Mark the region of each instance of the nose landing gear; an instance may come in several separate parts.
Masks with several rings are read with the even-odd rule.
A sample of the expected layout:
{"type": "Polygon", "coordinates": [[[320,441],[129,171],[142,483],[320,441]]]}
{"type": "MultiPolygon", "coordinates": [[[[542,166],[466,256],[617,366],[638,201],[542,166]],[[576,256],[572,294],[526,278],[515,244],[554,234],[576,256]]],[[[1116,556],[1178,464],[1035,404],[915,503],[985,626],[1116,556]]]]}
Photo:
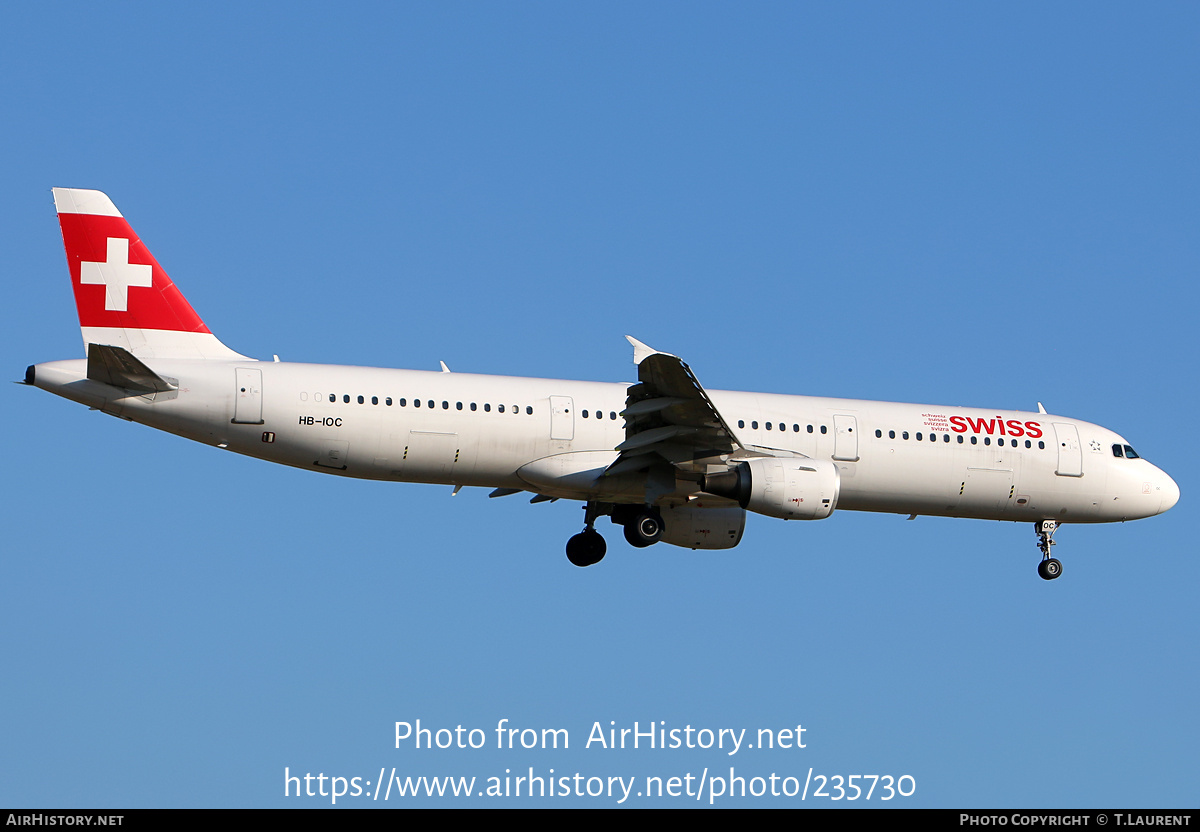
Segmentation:
{"type": "Polygon", "coordinates": [[[1034,523],[1038,541],[1038,547],[1044,557],[1038,567],[1038,575],[1045,580],[1052,580],[1058,578],[1062,573],[1063,568],[1061,562],[1055,558],[1051,557],[1051,547],[1056,544],[1052,537],[1060,524],[1055,520],[1043,520],[1034,523]]]}

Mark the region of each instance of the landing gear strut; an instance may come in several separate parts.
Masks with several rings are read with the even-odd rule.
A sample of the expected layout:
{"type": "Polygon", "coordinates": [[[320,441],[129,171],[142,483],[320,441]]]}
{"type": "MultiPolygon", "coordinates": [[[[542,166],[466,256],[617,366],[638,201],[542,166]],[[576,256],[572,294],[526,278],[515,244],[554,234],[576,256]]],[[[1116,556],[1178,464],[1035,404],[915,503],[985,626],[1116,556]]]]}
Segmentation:
{"type": "Polygon", "coordinates": [[[592,566],[602,560],[606,552],[606,543],[604,539],[594,528],[595,519],[602,514],[597,503],[587,502],[584,507],[585,513],[585,527],[582,532],[571,537],[566,544],[566,553],[569,561],[574,565],[580,567],[592,566]]]}
{"type": "Polygon", "coordinates": [[[1050,520],[1043,520],[1034,523],[1038,541],[1038,546],[1044,557],[1038,567],[1038,575],[1045,580],[1052,580],[1058,578],[1062,573],[1062,565],[1060,561],[1050,556],[1051,548],[1055,543],[1053,536],[1059,525],[1058,521],[1050,520]]]}

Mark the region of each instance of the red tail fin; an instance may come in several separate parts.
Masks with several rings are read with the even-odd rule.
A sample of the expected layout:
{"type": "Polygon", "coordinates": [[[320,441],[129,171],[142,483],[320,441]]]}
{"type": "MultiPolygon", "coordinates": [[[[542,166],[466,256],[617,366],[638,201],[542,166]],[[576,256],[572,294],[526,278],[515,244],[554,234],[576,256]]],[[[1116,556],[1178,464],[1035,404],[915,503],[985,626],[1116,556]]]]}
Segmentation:
{"type": "Polygon", "coordinates": [[[100,191],[54,188],[53,192],[61,228],[84,342],[123,347],[141,358],[184,358],[239,359],[245,358],[224,346],[209,330],[111,201],[100,191]]]}

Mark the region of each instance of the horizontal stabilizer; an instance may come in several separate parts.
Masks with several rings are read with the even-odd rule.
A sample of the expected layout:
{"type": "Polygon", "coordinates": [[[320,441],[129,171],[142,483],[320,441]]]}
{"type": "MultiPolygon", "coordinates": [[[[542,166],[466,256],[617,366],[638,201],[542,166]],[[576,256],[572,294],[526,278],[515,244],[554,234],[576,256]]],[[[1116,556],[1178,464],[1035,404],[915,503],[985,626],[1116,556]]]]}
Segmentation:
{"type": "Polygon", "coordinates": [[[156,374],[141,361],[124,348],[97,344],[88,344],[87,378],[112,386],[142,393],[164,392],[176,389],[176,386],[156,374]]]}

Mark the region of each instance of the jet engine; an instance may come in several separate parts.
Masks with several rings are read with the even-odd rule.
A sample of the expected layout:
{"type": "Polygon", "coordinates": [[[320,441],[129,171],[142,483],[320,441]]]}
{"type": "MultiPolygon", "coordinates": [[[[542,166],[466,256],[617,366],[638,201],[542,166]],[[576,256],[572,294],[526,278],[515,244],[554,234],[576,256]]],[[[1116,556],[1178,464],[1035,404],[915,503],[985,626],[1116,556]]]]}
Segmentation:
{"type": "Polygon", "coordinates": [[[813,520],[827,518],[835,510],[840,490],[840,476],[836,465],[830,461],[796,458],[758,458],[739,463],[732,471],[704,476],[703,491],[737,501],[745,510],[785,519],[813,520]]]}
{"type": "Polygon", "coordinates": [[[660,541],[685,548],[696,549],[726,549],[736,547],[740,541],[744,528],[746,512],[742,508],[728,507],[706,508],[682,506],[678,507],[664,507],[660,509],[663,525],[660,541]]]}

